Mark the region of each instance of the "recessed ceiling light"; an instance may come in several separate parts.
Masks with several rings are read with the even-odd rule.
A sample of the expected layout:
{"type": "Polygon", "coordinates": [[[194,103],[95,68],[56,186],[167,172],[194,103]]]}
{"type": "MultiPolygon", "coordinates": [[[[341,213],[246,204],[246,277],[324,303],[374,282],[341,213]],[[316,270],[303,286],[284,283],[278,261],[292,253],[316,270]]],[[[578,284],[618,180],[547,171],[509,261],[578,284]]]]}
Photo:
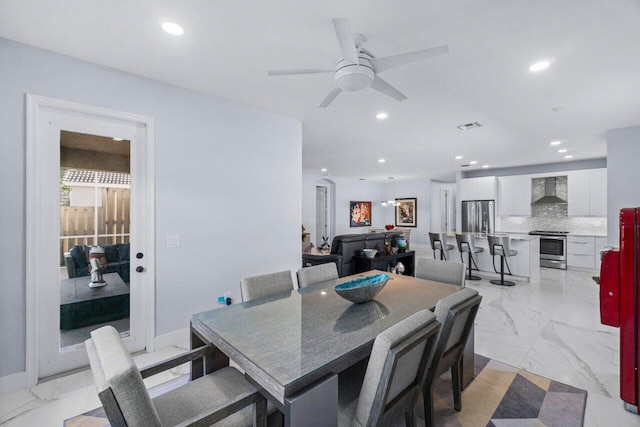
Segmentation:
{"type": "Polygon", "coordinates": [[[114,141],[123,141],[123,138],[114,138],[116,137],[112,138],[114,141]]]}
{"type": "Polygon", "coordinates": [[[558,153],[564,153],[568,151],[567,149],[560,149],[559,148],[558,153]]]}
{"type": "Polygon", "coordinates": [[[549,144],[552,146],[556,146],[561,144],[562,142],[558,140],[559,141],[554,141],[549,144]]]}
{"type": "Polygon", "coordinates": [[[380,163],[384,163],[386,160],[382,158],[377,161],[380,163]]]}
{"type": "Polygon", "coordinates": [[[381,113],[376,114],[376,118],[382,120],[387,118],[388,117],[388,113],[384,112],[379,112],[381,113]]]}
{"type": "Polygon", "coordinates": [[[489,165],[483,165],[482,168],[489,168],[489,165]]]}
{"type": "Polygon", "coordinates": [[[573,158],[573,155],[565,155],[564,158],[567,159],[573,158]]]}
{"type": "Polygon", "coordinates": [[[178,24],[174,22],[166,20],[164,21],[163,21],[161,25],[163,30],[169,34],[178,36],[184,34],[184,28],[178,24]]]}
{"type": "Polygon", "coordinates": [[[536,72],[541,71],[546,69],[550,66],[553,61],[552,59],[545,59],[545,60],[535,63],[528,68],[532,72],[536,72]]]}
{"type": "Polygon", "coordinates": [[[457,160],[459,160],[463,158],[463,156],[459,155],[454,158],[457,160]]]}
{"type": "Polygon", "coordinates": [[[470,161],[469,164],[473,165],[477,164],[477,161],[473,160],[475,161],[470,161]]]}
{"type": "Polygon", "coordinates": [[[321,171],[323,172],[327,172],[327,169],[326,168],[322,168],[321,171]]]}

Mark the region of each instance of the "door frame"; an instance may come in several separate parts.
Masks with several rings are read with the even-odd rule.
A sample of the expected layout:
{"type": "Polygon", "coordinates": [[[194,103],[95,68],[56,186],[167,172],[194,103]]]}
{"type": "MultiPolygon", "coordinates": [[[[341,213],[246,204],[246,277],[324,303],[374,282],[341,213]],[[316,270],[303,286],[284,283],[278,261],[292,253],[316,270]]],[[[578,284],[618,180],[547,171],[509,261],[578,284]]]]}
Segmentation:
{"type": "Polygon", "coordinates": [[[147,255],[145,274],[141,282],[144,287],[143,305],[145,329],[144,339],[146,351],[154,351],[155,325],[155,204],[154,139],[154,119],[149,117],[52,98],[26,93],[26,254],[26,373],[29,386],[37,384],[39,376],[38,359],[39,354],[38,339],[38,326],[41,319],[38,308],[39,278],[44,274],[38,249],[39,237],[43,234],[53,230],[39,230],[38,215],[39,201],[38,188],[38,141],[45,136],[40,119],[44,111],[53,111],[70,115],[80,115],[97,120],[103,120],[143,127],[146,169],[146,174],[143,178],[147,192],[144,206],[147,213],[145,220],[145,240],[142,244],[147,255]]]}

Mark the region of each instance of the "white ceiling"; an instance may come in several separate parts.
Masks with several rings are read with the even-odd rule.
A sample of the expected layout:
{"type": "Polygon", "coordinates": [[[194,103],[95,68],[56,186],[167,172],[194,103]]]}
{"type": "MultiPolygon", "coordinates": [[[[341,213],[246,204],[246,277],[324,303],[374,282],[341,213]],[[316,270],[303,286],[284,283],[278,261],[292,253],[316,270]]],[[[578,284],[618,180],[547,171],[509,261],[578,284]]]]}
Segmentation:
{"type": "Polygon", "coordinates": [[[566,161],[548,142],[561,138],[575,161],[606,156],[605,130],[640,124],[640,0],[414,0],[409,1],[357,0],[215,0],[114,0],[101,2],[81,0],[0,0],[0,36],[157,80],[238,101],[302,120],[303,171],[318,173],[325,167],[330,175],[376,180],[448,177],[470,160],[478,160],[477,166],[504,167],[566,161]],[[375,91],[343,92],[326,110],[317,107],[333,86],[333,74],[267,77],[268,69],[309,68],[332,68],[341,55],[330,18],[347,16],[353,32],[366,36],[365,47],[378,57],[447,44],[451,53],[385,72],[381,77],[409,97],[400,103],[375,91]],[[159,18],[172,18],[187,30],[183,37],[170,36],[160,29],[159,18]],[[533,63],[548,56],[556,59],[550,70],[534,74],[527,69],[533,63]],[[484,127],[462,132],[455,126],[477,120],[484,127]],[[380,111],[388,111],[389,119],[380,122],[373,116],[380,111]],[[464,155],[463,161],[454,160],[454,155],[464,155]]]}

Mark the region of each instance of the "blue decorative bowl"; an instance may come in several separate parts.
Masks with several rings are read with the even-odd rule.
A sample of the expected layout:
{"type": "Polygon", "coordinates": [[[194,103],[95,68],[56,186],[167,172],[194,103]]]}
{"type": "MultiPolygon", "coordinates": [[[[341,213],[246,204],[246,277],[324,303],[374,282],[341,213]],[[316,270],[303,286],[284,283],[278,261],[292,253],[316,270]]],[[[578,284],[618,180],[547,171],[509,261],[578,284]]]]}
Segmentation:
{"type": "Polygon", "coordinates": [[[390,276],[386,274],[376,274],[369,276],[363,277],[339,284],[334,287],[335,291],[342,297],[354,303],[363,303],[372,300],[382,289],[390,278],[390,276]]]}
{"type": "Polygon", "coordinates": [[[396,243],[399,248],[406,248],[407,246],[407,242],[405,238],[398,238],[396,243]]]}

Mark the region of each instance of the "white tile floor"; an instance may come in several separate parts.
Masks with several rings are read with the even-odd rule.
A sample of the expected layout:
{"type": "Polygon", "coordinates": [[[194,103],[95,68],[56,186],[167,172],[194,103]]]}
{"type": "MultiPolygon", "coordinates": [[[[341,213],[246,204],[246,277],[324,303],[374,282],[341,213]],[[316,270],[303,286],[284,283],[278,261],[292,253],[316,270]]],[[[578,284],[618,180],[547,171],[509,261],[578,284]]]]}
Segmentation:
{"type": "MultiPolygon", "coordinates": [[[[476,352],[499,361],[587,390],[588,394],[585,426],[640,427],[640,416],[625,411],[622,402],[618,397],[618,329],[604,326],[599,323],[598,287],[591,279],[593,273],[544,269],[538,283],[519,283],[514,287],[499,287],[485,280],[466,283],[480,292],[483,297],[475,328],[476,352]]],[[[0,424],[8,426],[61,426],[64,420],[100,406],[90,372],[84,371],[37,385],[31,389],[0,397],[0,424]]],[[[141,366],[181,353],[186,348],[170,347],[151,354],[147,353],[136,356],[136,362],[141,366]]],[[[187,371],[183,370],[150,378],[149,387],[187,371]]]]}

